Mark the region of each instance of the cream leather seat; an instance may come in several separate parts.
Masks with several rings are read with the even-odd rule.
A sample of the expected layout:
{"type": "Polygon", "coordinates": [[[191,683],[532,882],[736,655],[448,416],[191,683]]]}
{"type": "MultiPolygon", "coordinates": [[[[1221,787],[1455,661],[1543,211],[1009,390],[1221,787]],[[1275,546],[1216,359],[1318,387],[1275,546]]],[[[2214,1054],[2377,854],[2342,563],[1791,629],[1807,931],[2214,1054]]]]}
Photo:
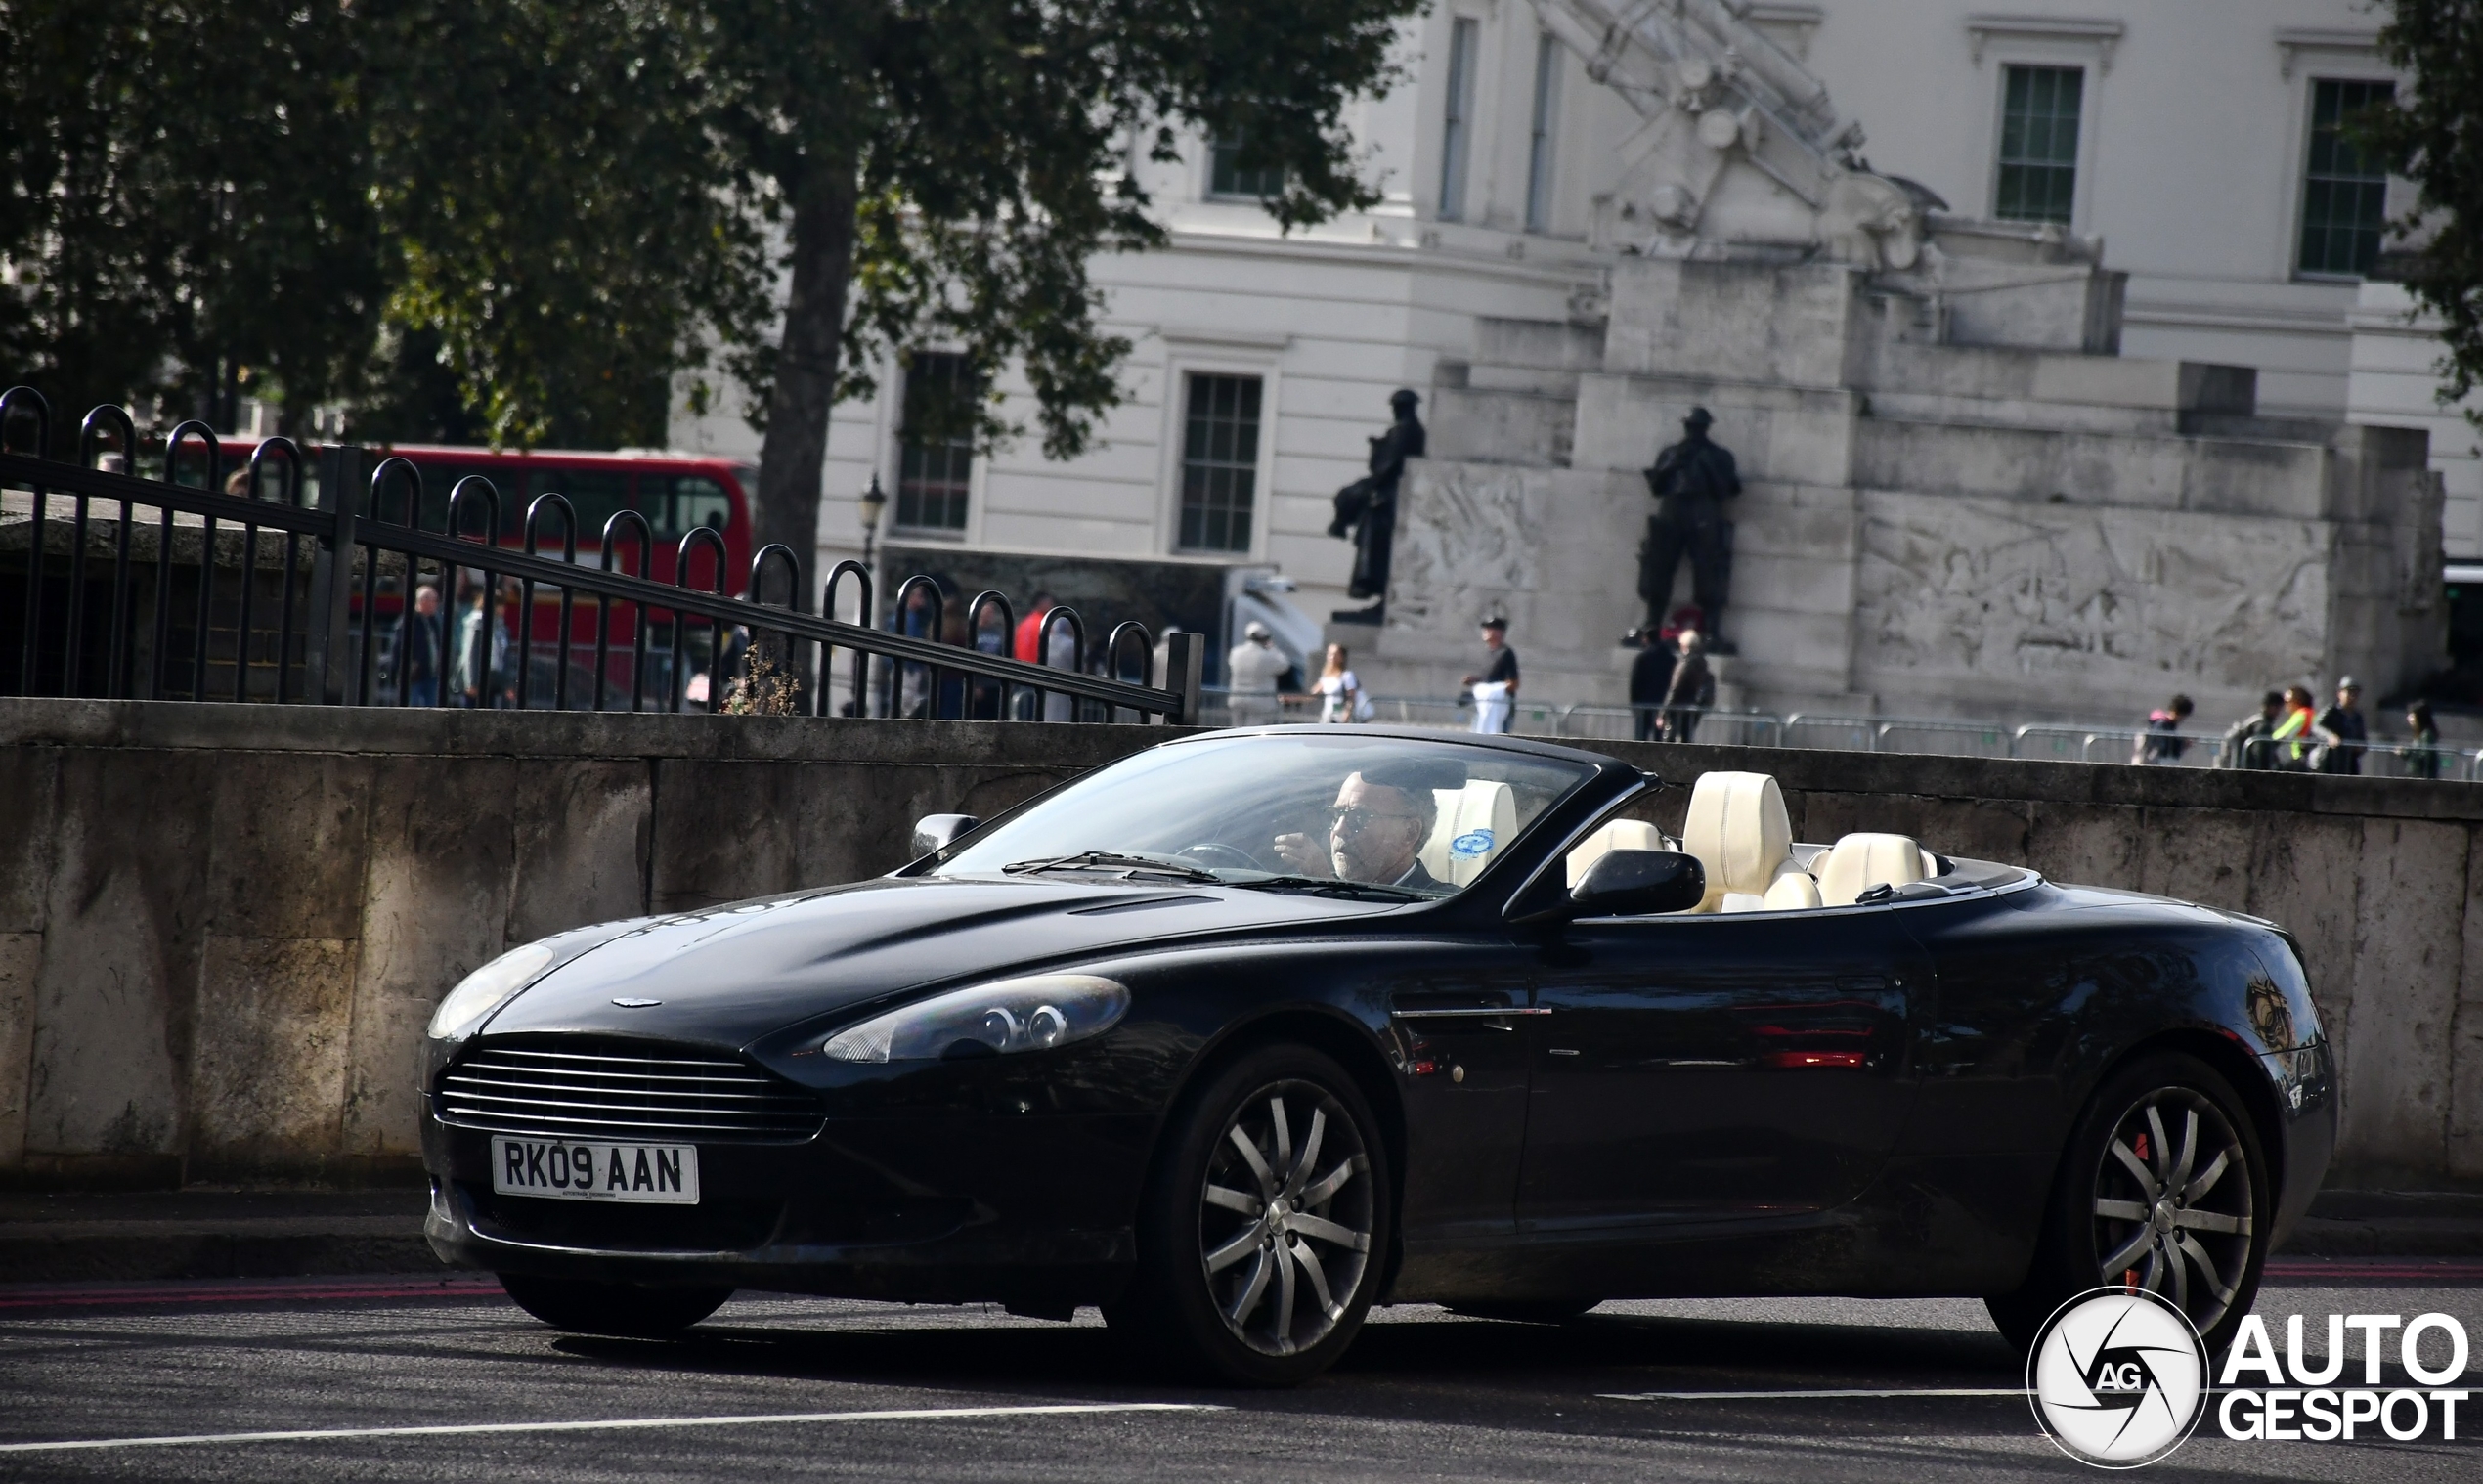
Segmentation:
{"type": "Polygon", "coordinates": [[[1673,847],[1654,825],[1639,820],[1614,819],[1602,825],[1570,851],[1565,859],[1566,885],[1574,889],[1596,861],[1612,850],[1666,851],[1673,847]]]}
{"type": "Polygon", "coordinates": [[[1507,783],[1477,780],[1454,790],[1433,790],[1438,811],[1436,823],[1417,856],[1434,880],[1462,888],[1478,875],[1516,833],[1514,795],[1507,783]]]}
{"type": "Polygon", "coordinates": [[[1833,906],[1851,905],[1860,894],[1876,886],[1896,886],[1925,879],[1933,872],[1926,865],[1926,854],[1912,837],[1878,833],[1854,833],[1841,837],[1818,863],[1817,886],[1823,904],[1833,906]]]}
{"type": "Polygon", "coordinates": [[[1770,775],[1721,771],[1704,774],[1694,787],[1683,829],[1682,850],[1699,858],[1707,876],[1707,896],[1695,910],[1703,912],[1797,909],[1822,904],[1816,883],[1792,860],[1790,823],[1779,786],[1770,775]]]}

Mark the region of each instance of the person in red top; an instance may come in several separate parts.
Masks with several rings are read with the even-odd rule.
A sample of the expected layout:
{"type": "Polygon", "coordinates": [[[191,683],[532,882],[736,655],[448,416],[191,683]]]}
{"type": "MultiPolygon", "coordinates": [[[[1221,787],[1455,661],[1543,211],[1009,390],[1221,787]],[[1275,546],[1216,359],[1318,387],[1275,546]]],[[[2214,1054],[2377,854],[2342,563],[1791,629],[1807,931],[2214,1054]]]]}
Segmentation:
{"type": "Polygon", "coordinates": [[[1033,596],[1028,613],[1017,626],[1013,642],[1014,658],[1028,663],[1039,663],[1038,646],[1042,622],[1047,612],[1058,604],[1056,598],[1047,591],[1039,591],[1033,596]]]}

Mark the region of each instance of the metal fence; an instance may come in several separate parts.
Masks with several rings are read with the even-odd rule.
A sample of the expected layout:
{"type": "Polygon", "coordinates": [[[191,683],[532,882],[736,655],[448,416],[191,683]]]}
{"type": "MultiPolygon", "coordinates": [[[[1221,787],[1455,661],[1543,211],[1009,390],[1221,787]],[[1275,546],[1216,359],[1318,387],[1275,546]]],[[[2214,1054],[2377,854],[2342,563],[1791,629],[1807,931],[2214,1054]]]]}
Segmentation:
{"type": "MultiPolygon", "coordinates": [[[[1063,669],[879,628],[871,571],[840,561],[812,593],[791,549],[774,544],[753,553],[746,575],[730,573],[722,536],[703,526],[678,538],[672,583],[654,578],[655,536],[643,515],[623,509],[604,524],[592,566],[581,559],[575,510],[561,494],[544,493],[525,508],[522,545],[502,545],[501,494],[485,476],[462,477],[448,494],[445,529],[424,530],[421,474],[410,461],[347,446],[321,449],[316,472],[291,439],[266,439],[240,458],[199,421],[178,425],[163,443],[162,480],[95,466],[109,458],[134,469],[141,452],[132,419],[120,407],[96,407],[81,422],[75,462],[4,451],[13,417],[34,423],[34,449],[53,449],[50,408],[23,386],[0,394],[0,693],[353,705],[500,705],[601,711],[713,711],[1190,721],[1198,718],[1199,636],[1170,633],[1161,654],[1145,625],[1121,623],[1097,647],[1072,608],[1045,612],[1035,652],[1069,652],[1063,669]],[[238,469],[235,493],[176,482],[183,468],[238,469]],[[849,596],[852,622],[833,616],[849,596]]],[[[923,635],[941,634],[946,596],[929,577],[901,583],[893,606],[921,619],[923,635]]],[[[1017,617],[1006,595],[985,590],[967,603],[969,644],[996,624],[998,648],[1009,644],[1017,617]]]]}
{"type": "MultiPolygon", "coordinates": [[[[1670,719],[1677,740],[1721,744],[2097,763],[2134,763],[2146,738],[2168,739],[2142,726],[2044,722],[2015,725],[1991,720],[1794,713],[1785,715],[1744,710],[1520,701],[1513,709],[1510,732],[1558,740],[1629,740],[1642,736],[1641,720],[1670,719]]],[[[2483,781],[2483,749],[2393,742],[2343,743],[2364,775],[2483,781]]],[[[1433,697],[1370,696],[1373,723],[1469,730],[1475,714],[1470,702],[1433,697]]],[[[1232,712],[1223,690],[1204,691],[1203,716],[1209,725],[1265,720],[1313,721],[1322,719],[1322,696],[1291,693],[1280,694],[1275,715],[1232,712]]],[[[2157,765],[2207,767],[2235,764],[2219,759],[2221,738],[2212,732],[2176,734],[2179,750],[2161,749],[2153,761],[2157,765]]],[[[2305,770],[2315,760],[2307,750],[2260,738],[2247,741],[2238,765],[2266,770],[2305,770]]]]}

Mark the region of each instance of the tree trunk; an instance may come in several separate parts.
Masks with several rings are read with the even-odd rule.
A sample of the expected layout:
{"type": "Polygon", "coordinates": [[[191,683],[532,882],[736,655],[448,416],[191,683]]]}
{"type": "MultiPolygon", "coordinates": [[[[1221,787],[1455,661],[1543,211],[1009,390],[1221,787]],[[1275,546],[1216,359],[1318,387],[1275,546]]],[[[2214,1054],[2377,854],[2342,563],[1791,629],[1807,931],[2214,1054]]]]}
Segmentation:
{"type": "Polygon", "coordinates": [[[811,158],[801,180],[788,183],[794,203],[791,239],[791,282],[761,459],[754,524],[756,547],[778,542],[794,551],[801,571],[803,602],[816,593],[816,566],[825,449],[840,356],[842,324],[851,265],[856,216],[856,176],[850,160],[811,158]]]}

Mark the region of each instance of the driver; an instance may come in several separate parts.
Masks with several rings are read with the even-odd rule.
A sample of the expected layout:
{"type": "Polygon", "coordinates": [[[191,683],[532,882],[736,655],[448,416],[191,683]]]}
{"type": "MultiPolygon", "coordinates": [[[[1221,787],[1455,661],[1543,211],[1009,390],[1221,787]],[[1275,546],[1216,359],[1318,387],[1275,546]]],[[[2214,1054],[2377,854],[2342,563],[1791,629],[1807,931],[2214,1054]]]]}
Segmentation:
{"type": "MultiPolygon", "coordinates": [[[[1303,875],[1422,890],[1438,890],[1443,886],[1422,865],[1417,855],[1436,821],[1435,780],[1420,766],[1382,764],[1347,775],[1329,813],[1330,822],[1324,851],[1305,833],[1283,834],[1273,840],[1273,850],[1286,865],[1303,875]]],[[[1459,778],[1445,781],[1452,788],[1463,782],[1459,778]]]]}

